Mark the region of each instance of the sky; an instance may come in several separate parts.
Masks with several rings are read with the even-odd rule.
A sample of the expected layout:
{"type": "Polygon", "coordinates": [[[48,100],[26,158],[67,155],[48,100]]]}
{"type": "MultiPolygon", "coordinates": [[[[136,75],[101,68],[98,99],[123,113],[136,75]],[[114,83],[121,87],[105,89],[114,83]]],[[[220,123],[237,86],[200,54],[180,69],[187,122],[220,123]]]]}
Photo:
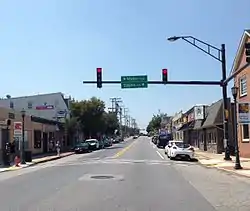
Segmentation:
{"type": "Polygon", "coordinates": [[[132,116],[141,128],[145,128],[153,115],[160,111],[172,115],[180,110],[184,112],[196,104],[210,104],[222,98],[220,87],[209,86],[151,85],[145,89],[121,89],[121,85],[110,85],[104,84],[102,89],[97,89],[95,84],[83,84],[82,80],[96,80],[96,67],[103,67],[103,80],[120,80],[121,76],[148,75],[148,80],[161,80],[162,68],[168,68],[168,80],[221,80],[221,63],[183,41],[170,42],[165,38],[170,36],[191,35],[218,47],[223,43],[226,44],[227,70],[229,74],[244,29],[250,28],[249,0],[236,1],[232,0],[212,0],[208,1],[194,0],[42,0],[4,0],[0,0],[0,43],[0,64],[1,82],[0,97],[4,97],[8,94],[14,97],[37,94],[60,92],[70,95],[79,101],[95,96],[105,101],[108,108],[111,104],[110,97],[120,97],[132,116]]]}

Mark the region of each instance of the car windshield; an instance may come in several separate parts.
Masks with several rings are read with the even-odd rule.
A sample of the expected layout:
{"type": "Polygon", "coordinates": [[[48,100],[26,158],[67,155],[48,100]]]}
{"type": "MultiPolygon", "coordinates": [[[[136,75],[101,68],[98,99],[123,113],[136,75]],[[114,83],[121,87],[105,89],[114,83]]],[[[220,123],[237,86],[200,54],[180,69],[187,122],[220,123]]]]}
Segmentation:
{"type": "Polygon", "coordinates": [[[180,148],[189,148],[190,146],[190,144],[178,142],[176,142],[175,145],[180,148]]]}

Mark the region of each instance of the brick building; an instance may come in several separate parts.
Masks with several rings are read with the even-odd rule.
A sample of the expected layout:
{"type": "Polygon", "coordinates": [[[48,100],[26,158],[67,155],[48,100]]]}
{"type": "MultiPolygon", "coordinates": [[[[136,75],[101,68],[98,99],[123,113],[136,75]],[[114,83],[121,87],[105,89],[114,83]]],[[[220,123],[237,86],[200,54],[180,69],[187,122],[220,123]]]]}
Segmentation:
{"type": "MultiPolygon", "coordinates": [[[[33,155],[34,154],[46,153],[51,150],[50,140],[54,145],[55,139],[62,140],[64,136],[64,130],[58,130],[58,123],[55,121],[27,115],[25,117],[24,131],[25,129],[25,150],[31,151],[33,155]]],[[[14,111],[13,109],[9,109],[0,107],[0,164],[2,161],[6,142],[15,142],[17,152],[20,148],[20,143],[14,136],[14,122],[22,122],[22,117],[20,111],[14,111]],[[11,124],[8,129],[6,123],[7,118],[11,120],[11,124]]],[[[61,124],[59,124],[59,129],[61,129],[61,124]]]]}
{"type": "MultiPolygon", "coordinates": [[[[239,92],[237,97],[237,101],[240,103],[247,102],[245,103],[250,103],[250,67],[248,67],[240,73],[234,78],[234,85],[238,87],[239,87],[239,92]]],[[[239,124],[238,129],[238,140],[239,144],[240,156],[245,157],[250,157],[250,145],[249,128],[249,124],[239,124]]],[[[232,73],[233,73],[245,65],[246,63],[245,51],[244,46],[246,42],[250,42],[250,30],[245,30],[241,38],[240,42],[235,58],[232,69],[232,73]]]]}

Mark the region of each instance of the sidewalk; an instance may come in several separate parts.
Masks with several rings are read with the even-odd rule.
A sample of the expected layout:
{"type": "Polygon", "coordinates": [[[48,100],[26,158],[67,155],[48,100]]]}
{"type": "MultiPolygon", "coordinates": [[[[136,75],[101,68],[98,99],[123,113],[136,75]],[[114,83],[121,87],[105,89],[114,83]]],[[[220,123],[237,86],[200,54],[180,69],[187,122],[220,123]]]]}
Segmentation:
{"type": "Polygon", "coordinates": [[[60,157],[56,155],[39,156],[38,156],[33,159],[32,158],[32,162],[25,162],[27,163],[23,165],[21,164],[20,163],[20,167],[13,166],[0,168],[0,173],[8,171],[19,170],[17,169],[25,168],[30,166],[34,166],[34,165],[46,162],[55,160],[72,155],[73,154],[75,153],[73,152],[64,152],[66,153],[61,153],[60,157]]]}
{"type": "Polygon", "coordinates": [[[241,165],[243,169],[239,170],[235,170],[234,168],[235,162],[235,157],[231,155],[232,161],[225,161],[224,158],[224,154],[216,154],[208,152],[205,152],[198,149],[196,149],[195,152],[195,157],[198,159],[199,163],[207,167],[211,167],[216,168],[220,170],[222,170],[233,173],[237,175],[245,176],[250,178],[250,158],[241,158],[240,157],[241,165]]]}

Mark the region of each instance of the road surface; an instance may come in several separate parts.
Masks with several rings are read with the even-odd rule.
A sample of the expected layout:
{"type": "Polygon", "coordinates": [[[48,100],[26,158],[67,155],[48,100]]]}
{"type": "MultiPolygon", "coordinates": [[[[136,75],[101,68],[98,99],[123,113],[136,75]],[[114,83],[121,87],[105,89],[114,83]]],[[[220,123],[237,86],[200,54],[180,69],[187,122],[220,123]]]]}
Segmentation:
{"type": "Polygon", "coordinates": [[[208,169],[203,167],[196,163],[188,162],[176,162],[168,160],[164,155],[163,151],[156,148],[147,137],[141,137],[135,140],[131,139],[123,143],[117,144],[108,149],[102,150],[87,154],[74,155],[54,161],[12,172],[5,172],[0,174],[0,210],[7,211],[9,210],[14,211],[74,211],[78,210],[87,211],[162,211],[166,210],[183,211],[213,211],[217,210],[222,211],[250,211],[250,187],[248,179],[229,175],[214,169],[208,169]]]}

